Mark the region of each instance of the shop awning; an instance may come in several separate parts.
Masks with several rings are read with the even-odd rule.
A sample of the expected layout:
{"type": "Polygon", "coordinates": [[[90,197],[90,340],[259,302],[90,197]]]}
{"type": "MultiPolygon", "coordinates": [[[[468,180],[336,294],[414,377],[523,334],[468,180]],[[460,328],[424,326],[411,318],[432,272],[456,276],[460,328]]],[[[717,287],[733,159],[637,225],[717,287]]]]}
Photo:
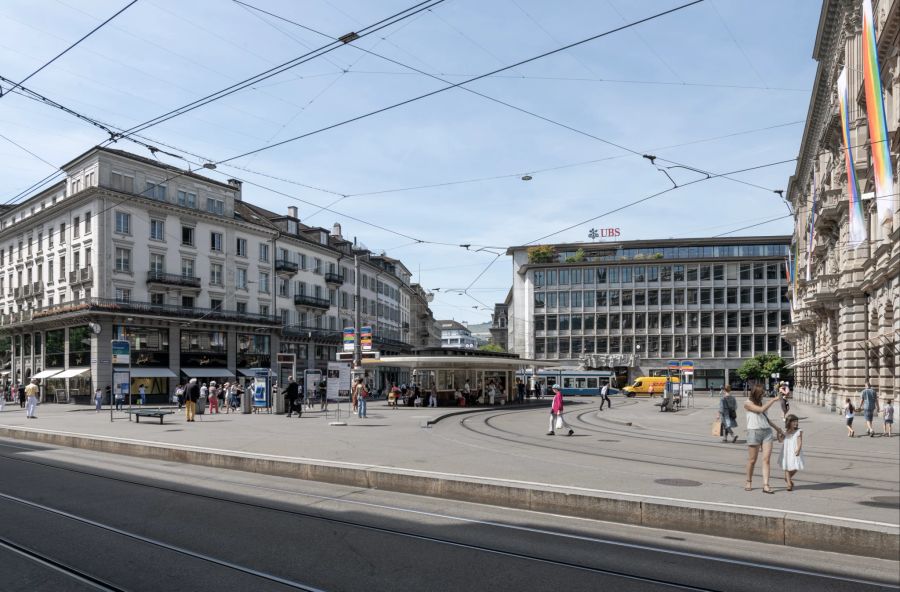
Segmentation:
{"type": "Polygon", "coordinates": [[[210,378],[225,378],[234,377],[236,374],[228,369],[220,368],[185,368],[181,368],[181,372],[192,378],[199,378],[203,377],[210,378]]]}
{"type": "Polygon", "coordinates": [[[60,373],[60,370],[44,370],[33,375],[32,378],[39,379],[43,379],[52,377],[60,373]]]}
{"type": "Polygon", "coordinates": [[[71,368],[53,376],[53,378],[59,379],[70,378],[81,376],[90,373],[90,367],[86,367],[84,368],[71,368]]]}
{"type": "Polygon", "coordinates": [[[134,378],[177,378],[178,376],[168,368],[150,368],[142,367],[138,368],[132,367],[130,375],[134,378]]]}

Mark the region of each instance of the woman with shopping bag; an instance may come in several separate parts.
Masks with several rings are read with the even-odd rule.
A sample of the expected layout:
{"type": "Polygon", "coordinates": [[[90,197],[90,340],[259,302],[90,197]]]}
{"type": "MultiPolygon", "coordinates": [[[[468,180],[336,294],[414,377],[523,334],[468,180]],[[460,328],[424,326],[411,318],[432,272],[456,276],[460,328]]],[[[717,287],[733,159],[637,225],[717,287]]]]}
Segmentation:
{"type": "Polygon", "coordinates": [[[562,393],[558,384],[553,384],[552,389],[554,396],[551,407],[551,413],[549,430],[547,435],[555,435],[555,430],[568,429],[568,436],[572,436],[574,432],[570,425],[566,422],[563,416],[563,408],[564,406],[562,393]]]}

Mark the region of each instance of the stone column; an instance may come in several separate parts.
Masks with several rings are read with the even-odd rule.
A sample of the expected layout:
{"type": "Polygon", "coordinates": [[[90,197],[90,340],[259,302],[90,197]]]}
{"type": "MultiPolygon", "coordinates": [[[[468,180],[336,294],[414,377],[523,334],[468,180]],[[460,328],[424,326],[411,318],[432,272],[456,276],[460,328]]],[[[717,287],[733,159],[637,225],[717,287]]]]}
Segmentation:
{"type": "Polygon", "coordinates": [[[837,393],[841,400],[846,397],[855,397],[861,391],[866,378],[866,354],[863,346],[865,339],[866,307],[865,296],[852,296],[844,299],[838,314],[838,339],[837,343],[839,360],[838,376],[836,382],[838,389],[837,393]]]}
{"type": "Polygon", "coordinates": [[[182,381],[181,374],[181,357],[180,328],[176,325],[171,325],[168,329],[168,344],[169,342],[168,355],[169,359],[168,364],[169,369],[176,375],[176,378],[170,380],[169,388],[170,392],[167,394],[171,397],[174,392],[176,386],[182,381]]]}
{"type": "MultiPolygon", "coordinates": [[[[108,384],[112,388],[111,341],[113,338],[113,319],[98,322],[102,330],[99,335],[92,335],[91,344],[91,374],[93,381],[93,389],[99,388],[103,390],[105,398],[105,389],[108,384]]],[[[107,404],[106,399],[103,404],[107,404]]]]}

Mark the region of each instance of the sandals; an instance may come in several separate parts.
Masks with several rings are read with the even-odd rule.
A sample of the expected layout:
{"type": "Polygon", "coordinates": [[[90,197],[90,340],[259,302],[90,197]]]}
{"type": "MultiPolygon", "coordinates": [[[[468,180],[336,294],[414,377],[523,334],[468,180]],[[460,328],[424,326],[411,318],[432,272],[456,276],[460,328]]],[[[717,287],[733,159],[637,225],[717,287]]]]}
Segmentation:
{"type": "Polygon", "coordinates": [[[792,482],[788,484],[786,488],[786,491],[793,491],[794,487],[794,485],[792,482]]]}
{"type": "Polygon", "coordinates": [[[769,494],[773,494],[775,493],[773,489],[768,485],[764,485],[763,490],[762,488],[763,493],[769,494]]]}
{"type": "Polygon", "coordinates": [[[752,491],[752,485],[751,481],[747,481],[744,490],[747,491],[752,491]]]}

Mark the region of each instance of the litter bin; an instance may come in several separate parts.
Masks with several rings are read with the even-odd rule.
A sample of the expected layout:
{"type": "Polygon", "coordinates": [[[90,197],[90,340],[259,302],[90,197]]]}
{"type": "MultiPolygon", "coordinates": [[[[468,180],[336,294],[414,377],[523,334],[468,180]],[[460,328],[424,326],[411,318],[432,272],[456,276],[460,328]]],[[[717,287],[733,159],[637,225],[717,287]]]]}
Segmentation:
{"type": "Polygon", "coordinates": [[[196,408],[195,413],[198,415],[203,415],[206,408],[208,404],[208,396],[200,396],[196,404],[196,408]]]}

